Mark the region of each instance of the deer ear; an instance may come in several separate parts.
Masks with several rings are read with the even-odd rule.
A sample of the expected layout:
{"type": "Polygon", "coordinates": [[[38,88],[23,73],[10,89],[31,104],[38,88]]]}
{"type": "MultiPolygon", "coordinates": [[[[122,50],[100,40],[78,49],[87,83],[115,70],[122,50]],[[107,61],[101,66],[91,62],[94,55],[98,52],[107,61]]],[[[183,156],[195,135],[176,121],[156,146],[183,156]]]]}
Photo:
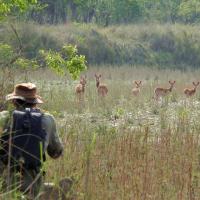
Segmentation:
{"type": "Polygon", "coordinates": [[[101,75],[100,73],[99,77],[103,76],[101,75]]]}
{"type": "Polygon", "coordinates": [[[176,83],[176,81],[173,82],[176,83]]]}
{"type": "Polygon", "coordinates": [[[133,82],[137,85],[138,84],[137,81],[135,81],[133,82]]]}
{"type": "Polygon", "coordinates": [[[139,84],[141,84],[143,82],[140,80],[139,84]]]}

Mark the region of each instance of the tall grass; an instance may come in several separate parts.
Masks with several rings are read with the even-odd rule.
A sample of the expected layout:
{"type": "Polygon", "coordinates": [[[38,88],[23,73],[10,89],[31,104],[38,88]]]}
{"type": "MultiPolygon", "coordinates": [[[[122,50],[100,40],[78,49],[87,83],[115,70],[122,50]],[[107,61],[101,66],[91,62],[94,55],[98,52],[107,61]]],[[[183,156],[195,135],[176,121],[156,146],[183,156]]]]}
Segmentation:
{"type": "MultiPolygon", "coordinates": [[[[200,149],[200,125],[199,121],[200,113],[199,90],[193,98],[186,99],[183,94],[183,89],[193,84],[191,82],[199,79],[200,71],[187,72],[168,70],[150,70],[147,68],[135,68],[124,66],[116,69],[111,67],[103,68],[92,68],[87,72],[88,82],[86,89],[84,104],[79,105],[76,101],[75,92],[75,86],[77,82],[73,81],[66,77],[62,78],[55,76],[46,70],[46,75],[40,71],[32,73],[28,80],[36,83],[39,88],[40,95],[44,98],[45,104],[41,107],[56,116],[57,126],[64,145],[65,151],[62,157],[56,161],[47,158],[45,166],[47,172],[46,181],[58,183],[61,178],[68,176],[74,180],[73,186],[69,194],[76,199],[104,199],[169,200],[196,200],[200,199],[200,161],[199,153],[200,149]],[[156,102],[152,99],[154,88],[158,86],[168,87],[168,80],[175,80],[177,81],[174,91],[162,101],[156,102]],[[109,91],[108,96],[104,99],[100,99],[97,95],[94,76],[95,72],[102,72],[103,82],[107,84],[109,91]],[[133,85],[132,80],[143,80],[140,96],[136,97],[132,96],[131,92],[133,85]]],[[[22,81],[19,74],[15,82],[22,81]]]]}

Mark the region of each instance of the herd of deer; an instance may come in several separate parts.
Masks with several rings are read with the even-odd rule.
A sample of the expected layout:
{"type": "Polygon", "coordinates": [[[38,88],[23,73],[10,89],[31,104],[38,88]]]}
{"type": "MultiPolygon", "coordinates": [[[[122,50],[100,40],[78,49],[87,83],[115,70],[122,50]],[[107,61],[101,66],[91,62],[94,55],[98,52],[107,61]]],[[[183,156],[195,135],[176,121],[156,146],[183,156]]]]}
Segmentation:
{"type": "MultiPolygon", "coordinates": [[[[168,88],[159,87],[155,88],[154,93],[154,97],[156,100],[169,94],[172,90],[176,82],[177,81],[169,81],[170,87],[168,88]]],[[[100,78],[103,76],[100,74],[99,75],[95,74],[96,84],[98,95],[104,97],[108,94],[108,90],[107,85],[103,84],[100,82],[100,78]]],[[[81,82],[77,85],[76,86],[75,91],[78,98],[81,99],[84,94],[85,90],[85,86],[87,82],[86,79],[86,75],[85,77],[81,76],[80,81],[81,82]]],[[[200,82],[193,82],[193,88],[185,88],[184,91],[183,91],[186,96],[186,97],[190,97],[194,95],[196,92],[197,86],[198,86],[200,82]]],[[[133,89],[132,88],[132,93],[134,96],[138,96],[140,92],[140,88],[142,84],[142,81],[135,81],[133,82],[135,85],[133,89]]]]}

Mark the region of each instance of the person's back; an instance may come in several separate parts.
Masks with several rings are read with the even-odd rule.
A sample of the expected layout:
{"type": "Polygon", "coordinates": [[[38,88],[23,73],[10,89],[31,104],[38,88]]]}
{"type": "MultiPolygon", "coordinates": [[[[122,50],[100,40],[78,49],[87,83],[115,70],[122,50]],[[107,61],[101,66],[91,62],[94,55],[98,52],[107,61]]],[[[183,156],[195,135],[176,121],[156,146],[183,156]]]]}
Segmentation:
{"type": "Polygon", "coordinates": [[[9,164],[11,169],[19,171],[19,168],[32,169],[38,169],[42,166],[42,162],[45,161],[44,143],[47,135],[45,129],[42,128],[42,114],[39,109],[26,108],[22,110],[14,110],[11,117],[12,122],[4,133],[2,137],[3,149],[3,154],[2,158],[3,162],[7,165],[9,164]]]}
{"type": "Polygon", "coordinates": [[[3,128],[3,134],[1,135],[0,146],[0,152],[1,162],[1,172],[9,169],[6,174],[6,181],[7,190],[10,185],[13,185],[13,180],[17,181],[20,178],[20,190],[26,193],[30,193],[33,198],[38,194],[42,181],[42,171],[41,173],[42,164],[45,160],[45,152],[47,152],[51,158],[57,158],[63,153],[63,148],[57,133],[55,121],[52,115],[43,112],[35,106],[39,103],[43,103],[40,97],[36,93],[36,88],[34,84],[29,83],[20,84],[15,87],[15,91],[11,94],[7,96],[7,99],[12,101],[16,109],[12,112],[5,111],[0,113],[0,124],[3,128]],[[20,177],[17,177],[20,171],[20,177]]]}

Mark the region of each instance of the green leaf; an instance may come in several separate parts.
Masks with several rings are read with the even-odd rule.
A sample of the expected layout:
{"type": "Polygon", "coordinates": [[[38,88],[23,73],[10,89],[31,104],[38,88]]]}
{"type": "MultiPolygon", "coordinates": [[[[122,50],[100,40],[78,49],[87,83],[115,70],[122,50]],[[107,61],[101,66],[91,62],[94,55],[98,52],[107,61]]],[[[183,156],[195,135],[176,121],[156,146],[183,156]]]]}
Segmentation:
{"type": "Polygon", "coordinates": [[[61,51],[61,52],[48,51],[40,50],[40,55],[42,55],[45,61],[47,66],[59,75],[63,75],[67,73],[71,74],[70,75],[73,79],[77,79],[82,71],[86,70],[87,69],[85,56],[81,55],[78,55],[78,51],[76,47],[77,46],[68,45],[64,45],[61,51]]]}

